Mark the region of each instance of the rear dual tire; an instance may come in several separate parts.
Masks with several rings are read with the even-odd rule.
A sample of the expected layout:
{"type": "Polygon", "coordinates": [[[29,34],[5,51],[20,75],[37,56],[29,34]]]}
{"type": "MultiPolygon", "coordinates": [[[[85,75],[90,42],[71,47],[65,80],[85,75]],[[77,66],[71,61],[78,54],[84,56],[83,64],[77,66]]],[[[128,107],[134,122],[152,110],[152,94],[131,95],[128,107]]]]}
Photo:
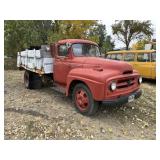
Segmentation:
{"type": "Polygon", "coordinates": [[[40,76],[36,73],[32,72],[26,70],[24,74],[24,82],[25,88],[30,89],[40,89],[42,86],[42,80],[40,76]]]}

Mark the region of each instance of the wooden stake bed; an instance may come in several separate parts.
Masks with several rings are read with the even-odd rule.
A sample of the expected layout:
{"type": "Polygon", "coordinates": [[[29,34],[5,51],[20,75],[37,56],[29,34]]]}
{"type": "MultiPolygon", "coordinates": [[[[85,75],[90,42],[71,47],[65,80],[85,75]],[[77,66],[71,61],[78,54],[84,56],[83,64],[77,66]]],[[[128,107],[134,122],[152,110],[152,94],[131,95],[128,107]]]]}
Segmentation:
{"type": "Polygon", "coordinates": [[[41,49],[37,50],[35,49],[22,51],[17,53],[17,67],[26,69],[27,70],[40,74],[48,74],[53,73],[53,62],[54,60],[51,54],[49,46],[45,45],[43,45],[42,44],[41,49]]]}

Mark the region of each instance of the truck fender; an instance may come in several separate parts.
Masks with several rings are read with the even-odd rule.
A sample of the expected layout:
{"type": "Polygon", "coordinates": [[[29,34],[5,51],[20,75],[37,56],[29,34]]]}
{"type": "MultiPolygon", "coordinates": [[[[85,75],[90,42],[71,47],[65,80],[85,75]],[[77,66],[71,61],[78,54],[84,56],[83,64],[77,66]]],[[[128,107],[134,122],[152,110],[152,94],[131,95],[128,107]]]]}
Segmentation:
{"type": "Polygon", "coordinates": [[[87,78],[87,73],[88,73],[90,69],[87,71],[83,69],[77,68],[78,69],[74,69],[71,71],[70,72],[67,77],[67,83],[66,92],[66,96],[69,96],[71,94],[74,87],[77,83],[82,83],[86,85],[90,90],[94,99],[94,100],[99,101],[103,99],[104,99],[105,91],[104,92],[105,84],[101,82],[99,82],[95,80],[94,79],[95,74],[94,74],[92,79],[90,75],[90,78],[87,78]]]}

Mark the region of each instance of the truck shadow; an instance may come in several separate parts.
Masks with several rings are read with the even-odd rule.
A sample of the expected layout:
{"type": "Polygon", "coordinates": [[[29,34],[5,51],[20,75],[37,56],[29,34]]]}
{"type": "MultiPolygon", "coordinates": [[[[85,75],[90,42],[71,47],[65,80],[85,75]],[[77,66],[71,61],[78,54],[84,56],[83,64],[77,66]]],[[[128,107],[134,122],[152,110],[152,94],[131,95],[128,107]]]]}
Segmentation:
{"type": "Polygon", "coordinates": [[[143,78],[143,83],[148,83],[149,84],[156,85],[156,80],[152,79],[143,78]]]}
{"type": "Polygon", "coordinates": [[[49,119],[49,116],[38,112],[37,111],[29,110],[25,110],[18,108],[14,109],[16,108],[5,108],[4,111],[7,112],[13,112],[21,114],[29,115],[37,117],[46,118],[44,119],[49,119]]]}

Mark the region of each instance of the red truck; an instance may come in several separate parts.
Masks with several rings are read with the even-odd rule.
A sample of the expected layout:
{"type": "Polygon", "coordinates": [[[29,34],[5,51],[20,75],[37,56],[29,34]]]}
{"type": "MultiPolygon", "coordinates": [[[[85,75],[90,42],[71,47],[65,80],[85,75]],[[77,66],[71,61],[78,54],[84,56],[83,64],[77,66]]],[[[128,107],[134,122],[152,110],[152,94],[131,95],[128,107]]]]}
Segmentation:
{"type": "Polygon", "coordinates": [[[23,51],[18,53],[17,63],[17,67],[25,69],[24,77],[24,81],[25,87],[29,89],[33,89],[40,88],[43,83],[43,77],[51,77],[53,81],[53,88],[63,93],[67,96],[71,96],[74,102],[75,106],[79,112],[85,115],[91,115],[95,114],[98,108],[99,104],[103,104],[111,106],[121,105],[132,101],[140,97],[142,93],[140,86],[142,79],[137,71],[133,70],[132,66],[126,62],[110,60],[105,59],[100,56],[98,45],[92,41],[79,39],[64,39],[66,40],[61,40],[49,46],[42,46],[38,49],[32,49],[23,51]]]}

